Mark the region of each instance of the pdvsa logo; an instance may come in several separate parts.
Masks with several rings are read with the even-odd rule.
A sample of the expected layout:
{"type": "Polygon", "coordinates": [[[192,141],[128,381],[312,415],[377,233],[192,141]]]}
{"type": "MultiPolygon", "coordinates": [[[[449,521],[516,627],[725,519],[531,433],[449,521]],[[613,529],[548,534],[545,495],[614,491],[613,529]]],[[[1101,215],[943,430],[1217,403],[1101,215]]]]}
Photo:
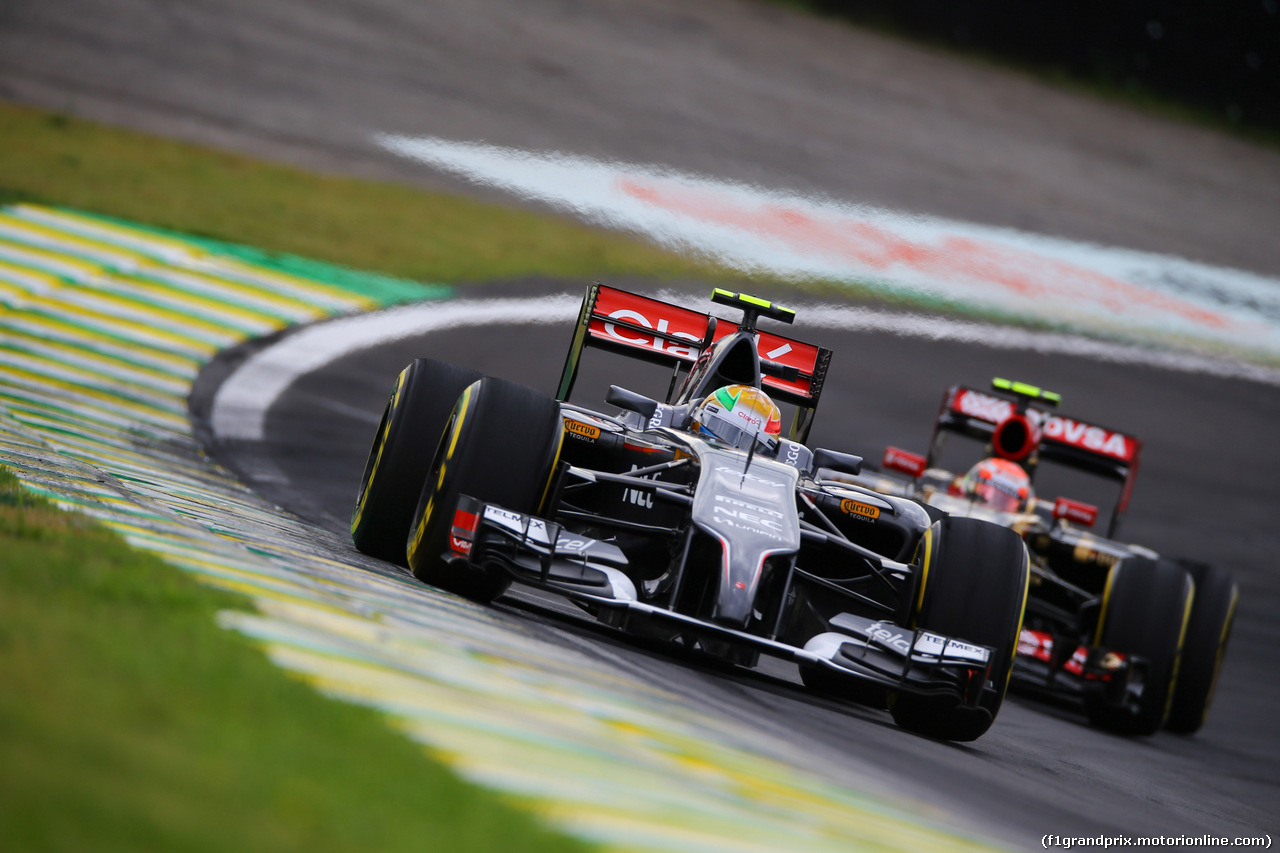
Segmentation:
{"type": "Polygon", "coordinates": [[[1099,427],[1077,422],[1069,418],[1057,416],[1049,416],[1044,423],[1044,435],[1064,443],[1113,456],[1124,461],[1131,459],[1133,451],[1125,436],[1099,427]]]}

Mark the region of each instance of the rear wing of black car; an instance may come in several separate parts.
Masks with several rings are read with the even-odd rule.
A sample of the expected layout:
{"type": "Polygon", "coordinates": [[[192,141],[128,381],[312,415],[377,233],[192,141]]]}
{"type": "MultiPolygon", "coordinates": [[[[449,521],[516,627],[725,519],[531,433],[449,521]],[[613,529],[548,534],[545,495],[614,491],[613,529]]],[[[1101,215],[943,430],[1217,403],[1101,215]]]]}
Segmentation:
{"type": "MultiPolygon", "coordinates": [[[[739,330],[738,324],[711,315],[594,282],[586,291],[557,392],[557,400],[566,401],[572,391],[583,351],[591,346],[671,367],[674,374],[666,397],[669,403],[681,370],[688,371],[710,345],[739,330]]],[[[756,330],[756,345],[762,368],[761,387],[777,401],[795,405],[798,412],[791,429],[791,438],[801,442],[806,440],[823,387],[831,356],[831,350],[767,331],[756,330]]],[[[762,300],[725,293],[732,299],[714,301],[748,301],[766,318],[781,312],[762,300]]]]}
{"type": "Polygon", "coordinates": [[[1118,482],[1120,490],[1110,523],[1110,535],[1115,535],[1119,517],[1126,511],[1139,467],[1142,442],[1132,435],[1060,415],[1043,407],[1019,399],[1017,394],[1006,395],[957,385],[948,389],[943,398],[930,443],[927,465],[932,468],[940,456],[944,437],[949,433],[958,433],[986,443],[990,442],[998,426],[1016,414],[1020,404],[1026,405],[1026,417],[1038,430],[1038,445],[1027,468],[1033,473],[1038,461],[1048,461],[1118,482]]]}

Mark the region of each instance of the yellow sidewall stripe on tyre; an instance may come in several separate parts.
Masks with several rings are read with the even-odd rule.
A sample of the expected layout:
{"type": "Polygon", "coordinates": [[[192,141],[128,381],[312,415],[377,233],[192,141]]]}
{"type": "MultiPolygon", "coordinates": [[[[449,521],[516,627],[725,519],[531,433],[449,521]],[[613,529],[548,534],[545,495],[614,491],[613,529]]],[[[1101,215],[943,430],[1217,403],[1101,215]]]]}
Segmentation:
{"type": "Polygon", "coordinates": [[[363,490],[359,497],[348,529],[354,534],[360,525],[368,493],[376,481],[392,419],[399,406],[408,373],[408,367],[398,375],[395,389],[389,402],[376,438],[378,443],[376,453],[370,467],[366,481],[363,485],[363,490]]]}
{"type": "Polygon", "coordinates": [[[505,792],[561,828],[613,851],[987,850],[995,845],[965,821],[930,803],[882,794],[886,770],[823,754],[798,755],[796,742],[701,709],[661,686],[624,680],[609,662],[530,630],[511,617],[426,588],[387,564],[354,555],[346,538],[288,517],[206,460],[194,437],[184,404],[197,369],[221,347],[238,342],[258,328],[377,307],[372,297],[219,254],[196,242],[65,211],[20,204],[0,210],[0,291],[4,365],[0,370],[0,460],[28,487],[99,519],[133,544],[214,585],[250,596],[259,612],[223,612],[220,622],[261,644],[276,662],[330,694],[383,710],[394,725],[473,780],[505,792]]]}

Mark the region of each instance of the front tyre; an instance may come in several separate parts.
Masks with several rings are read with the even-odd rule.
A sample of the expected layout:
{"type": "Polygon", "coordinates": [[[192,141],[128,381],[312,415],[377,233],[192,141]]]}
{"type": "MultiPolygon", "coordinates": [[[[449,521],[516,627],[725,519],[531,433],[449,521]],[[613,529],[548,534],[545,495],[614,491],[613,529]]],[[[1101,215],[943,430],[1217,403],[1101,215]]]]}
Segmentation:
{"type": "Polygon", "coordinates": [[[1191,575],[1195,585],[1195,593],[1170,714],[1164,727],[1179,734],[1192,734],[1202,726],[1207,716],[1230,635],[1239,596],[1238,586],[1230,574],[1221,568],[1198,562],[1179,561],[1191,575]]]}
{"type": "Polygon", "coordinates": [[[400,372],[384,411],[367,460],[350,526],[353,543],[363,553],[403,566],[408,566],[405,544],[436,445],[458,395],[482,376],[478,371],[431,359],[419,358],[400,372]]]}
{"type": "Polygon", "coordinates": [[[932,526],[923,540],[922,581],[915,607],[914,627],[994,649],[989,674],[991,689],[984,690],[977,709],[961,705],[952,698],[925,697],[902,692],[890,696],[890,709],[896,723],[902,728],[934,738],[956,741],[974,741],[989,729],[1001,707],[1007,688],[1022,622],[1030,574],[1029,555],[1020,537],[1009,529],[980,520],[961,517],[945,517],[932,526]]]}
{"type": "Polygon", "coordinates": [[[1153,735],[1168,718],[1174,697],[1183,645],[1193,601],[1193,581],[1183,567],[1171,561],[1130,556],[1113,567],[1109,574],[1094,644],[1116,652],[1145,659],[1146,671],[1136,707],[1117,706],[1100,693],[1086,693],[1084,697],[1085,712],[1094,725],[1124,734],[1153,735]]]}
{"type": "Polygon", "coordinates": [[[449,559],[448,539],[459,497],[464,495],[523,514],[536,514],[546,498],[563,439],[563,421],[558,403],[533,389],[501,379],[486,377],[464,389],[454,405],[425,478],[407,548],[409,565],[416,577],[424,582],[484,603],[500,595],[510,584],[510,579],[500,567],[480,565],[449,559]]]}

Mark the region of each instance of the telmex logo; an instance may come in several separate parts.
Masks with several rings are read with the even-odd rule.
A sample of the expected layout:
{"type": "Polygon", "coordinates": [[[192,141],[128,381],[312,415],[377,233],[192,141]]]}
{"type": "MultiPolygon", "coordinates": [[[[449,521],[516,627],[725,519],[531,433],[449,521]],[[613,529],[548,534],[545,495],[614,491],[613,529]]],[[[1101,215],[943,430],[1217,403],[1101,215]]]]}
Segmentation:
{"type": "Polygon", "coordinates": [[[565,427],[566,431],[580,435],[593,440],[599,437],[601,430],[597,427],[572,420],[565,420],[565,427]]]}
{"type": "Polygon", "coordinates": [[[880,515],[880,511],[877,507],[872,506],[848,499],[841,501],[841,509],[847,514],[859,516],[871,519],[876,519],[880,515]]]}

